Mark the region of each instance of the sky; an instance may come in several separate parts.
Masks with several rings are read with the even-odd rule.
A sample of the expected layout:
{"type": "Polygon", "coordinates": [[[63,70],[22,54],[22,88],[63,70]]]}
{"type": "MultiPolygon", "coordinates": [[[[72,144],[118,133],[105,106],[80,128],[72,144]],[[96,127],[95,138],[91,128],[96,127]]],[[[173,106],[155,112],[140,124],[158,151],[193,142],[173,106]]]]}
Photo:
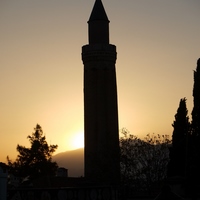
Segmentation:
{"type": "MultiPolygon", "coordinates": [[[[0,162],[5,162],[7,154],[13,161],[17,155],[16,148],[17,144],[29,147],[27,136],[33,134],[36,124],[41,124],[48,143],[58,145],[57,153],[77,148],[83,145],[84,114],[83,109],[83,64],[81,58],[81,47],[88,43],[87,23],[94,4],[94,0],[0,0],[0,134],[0,162]]],[[[171,125],[173,123],[180,99],[186,97],[189,117],[191,113],[193,105],[192,91],[193,87],[193,72],[196,68],[196,63],[200,55],[200,28],[199,24],[200,14],[200,0],[102,0],[110,22],[110,43],[117,46],[117,60],[116,64],[118,95],[119,129],[126,128],[134,135],[143,138],[147,133],[152,133],[171,136],[173,129],[171,125]]]]}

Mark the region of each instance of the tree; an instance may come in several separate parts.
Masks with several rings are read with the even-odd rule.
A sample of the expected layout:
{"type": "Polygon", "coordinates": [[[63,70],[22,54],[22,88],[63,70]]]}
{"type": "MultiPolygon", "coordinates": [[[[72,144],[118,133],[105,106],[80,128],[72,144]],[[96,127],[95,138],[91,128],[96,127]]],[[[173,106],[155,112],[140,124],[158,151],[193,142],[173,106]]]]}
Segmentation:
{"type": "Polygon", "coordinates": [[[175,115],[175,119],[172,125],[174,129],[173,131],[172,138],[172,146],[170,149],[170,160],[168,168],[168,176],[182,176],[182,177],[186,176],[186,172],[187,168],[189,148],[190,134],[189,129],[190,131],[190,124],[188,115],[188,111],[186,105],[186,98],[181,98],[180,101],[179,106],[175,115]]]}
{"type": "MultiPolygon", "coordinates": [[[[197,169],[200,167],[199,161],[200,159],[200,57],[197,61],[197,66],[195,71],[194,69],[194,76],[193,95],[193,104],[194,104],[192,112],[191,132],[192,134],[192,154],[191,167],[197,169]]],[[[196,177],[197,175],[200,179],[200,174],[199,170],[196,170],[196,177]]]]}
{"type": "Polygon", "coordinates": [[[170,141],[167,135],[161,135],[163,136],[152,134],[147,134],[144,140],[142,140],[133,135],[130,134],[127,129],[122,129],[121,133],[124,135],[120,139],[121,161],[120,159],[121,168],[121,172],[122,184],[126,186],[132,187],[136,190],[149,190],[153,183],[161,181],[165,179],[167,174],[167,166],[169,159],[168,144],[169,146],[170,141]]]}
{"type": "Polygon", "coordinates": [[[17,150],[19,154],[14,162],[13,162],[7,157],[8,164],[10,171],[10,173],[12,173],[17,176],[23,177],[27,177],[28,176],[31,180],[32,179],[43,176],[50,176],[55,175],[56,170],[58,166],[56,162],[52,162],[52,154],[54,153],[58,146],[56,145],[50,145],[46,142],[46,138],[43,134],[42,128],[38,123],[32,134],[33,135],[28,135],[27,139],[28,138],[30,142],[31,146],[30,148],[27,148],[18,144],[17,146],[17,150]]]}
{"type": "Polygon", "coordinates": [[[197,66],[195,71],[194,69],[194,77],[193,94],[193,102],[194,106],[192,112],[192,121],[191,125],[192,129],[192,133],[195,137],[199,137],[200,135],[200,57],[197,62],[197,66]]]}

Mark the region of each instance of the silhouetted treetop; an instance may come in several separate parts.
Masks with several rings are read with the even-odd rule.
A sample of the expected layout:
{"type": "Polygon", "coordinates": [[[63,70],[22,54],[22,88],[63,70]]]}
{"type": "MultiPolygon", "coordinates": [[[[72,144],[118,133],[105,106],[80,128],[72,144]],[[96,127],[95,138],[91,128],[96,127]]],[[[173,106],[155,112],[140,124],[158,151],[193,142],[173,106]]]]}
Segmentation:
{"type": "Polygon", "coordinates": [[[186,98],[182,98],[181,100],[180,98],[179,108],[178,106],[177,113],[175,115],[175,120],[172,125],[174,129],[173,131],[172,140],[172,144],[173,146],[178,144],[185,137],[188,132],[189,127],[190,125],[189,121],[188,112],[186,105],[186,98]]]}
{"type": "Polygon", "coordinates": [[[121,178],[122,184],[135,190],[149,190],[153,183],[161,181],[165,179],[167,174],[167,165],[169,161],[169,152],[168,148],[171,141],[167,135],[151,134],[147,134],[143,141],[137,137],[129,133],[128,129],[122,129],[121,134],[124,134],[120,139],[120,148],[121,158],[120,162],[121,168],[121,178]]]}
{"type": "Polygon", "coordinates": [[[195,71],[194,69],[194,77],[193,94],[193,100],[194,106],[192,112],[192,129],[193,135],[200,135],[200,57],[197,61],[197,66],[195,71]]]}
{"type": "Polygon", "coordinates": [[[10,172],[18,176],[22,177],[26,177],[28,176],[33,179],[38,177],[41,176],[48,176],[55,175],[56,170],[58,166],[56,162],[52,162],[52,154],[54,153],[58,146],[56,145],[50,145],[46,142],[46,138],[43,134],[42,127],[38,124],[37,124],[32,135],[28,135],[27,139],[28,138],[31,144],[31,148],[26,148],[25,146],[17,145],[17,150],[19,153],[14,163],[7,156],[8,163],[10,170],[10,172]]]}
{"type": "Polygon", "coordinates": [[[175,115],[175,119],[172,125],[174,129],[173,131],[172,138],[172,146],[170,149],[170,161],[168,167],[168,176],[180,176],[184,177],[186,174],[186,170],[188,157],[187,156],[189,136],[190,125],[186,103],[186,98],[181,98],[180,101],[179,106],[175,115]]]}

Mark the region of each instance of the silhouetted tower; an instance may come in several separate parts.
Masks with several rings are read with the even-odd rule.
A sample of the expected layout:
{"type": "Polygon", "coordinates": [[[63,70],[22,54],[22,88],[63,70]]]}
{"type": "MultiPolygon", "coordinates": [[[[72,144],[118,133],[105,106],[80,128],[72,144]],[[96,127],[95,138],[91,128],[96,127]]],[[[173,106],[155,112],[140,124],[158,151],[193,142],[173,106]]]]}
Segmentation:
{"type": "Polygon", "coordinates": [[[105,11],[101,0],[96,0],[88,22],[89,40],[89,44],[82,47],[82,58],[84,66],[84,126],[85,148],[85,177],[92,181],[110,184],[118,184],[120,179],[119,147],[118,116],[117,94],[115,65],[116,61],[116,46],[109,44],[109,21],[105,11]]]}

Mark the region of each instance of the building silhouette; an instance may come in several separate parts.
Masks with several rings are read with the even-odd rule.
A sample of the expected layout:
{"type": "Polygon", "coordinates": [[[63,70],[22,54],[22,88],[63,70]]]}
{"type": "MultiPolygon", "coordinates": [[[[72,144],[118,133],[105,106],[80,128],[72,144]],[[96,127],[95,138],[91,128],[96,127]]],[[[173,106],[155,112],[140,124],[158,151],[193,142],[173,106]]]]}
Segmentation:
{"type": "Polygon", "coordinates": [[[109,43],[109,21],[101,0],[96,0],[88,22],[89,44],[82,46],[82,58],[84,66],[84,126],[85,148],[84,156],[85,162],[85,178],[91,181],[108,184],[118,184],[120,179],[119,147],[118,115],[116,73],[115,66],[117,53],[116,52],[116,46],[109,43]]]}

